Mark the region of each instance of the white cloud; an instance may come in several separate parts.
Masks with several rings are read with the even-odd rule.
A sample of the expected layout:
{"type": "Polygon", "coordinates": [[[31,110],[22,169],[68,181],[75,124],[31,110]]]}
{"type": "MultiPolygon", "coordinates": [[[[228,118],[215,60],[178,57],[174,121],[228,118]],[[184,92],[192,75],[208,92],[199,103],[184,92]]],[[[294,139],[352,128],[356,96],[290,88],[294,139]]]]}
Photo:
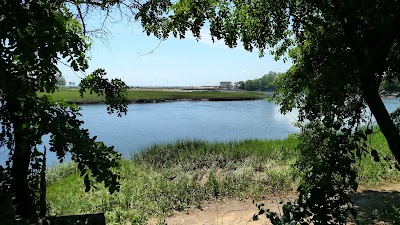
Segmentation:
{"type": "Polygon", "coordinates": [[[244,74],[248,76],[250,76],[253,75],[249,72],[245,70],[243,70],[239,73],[244,74]]]}

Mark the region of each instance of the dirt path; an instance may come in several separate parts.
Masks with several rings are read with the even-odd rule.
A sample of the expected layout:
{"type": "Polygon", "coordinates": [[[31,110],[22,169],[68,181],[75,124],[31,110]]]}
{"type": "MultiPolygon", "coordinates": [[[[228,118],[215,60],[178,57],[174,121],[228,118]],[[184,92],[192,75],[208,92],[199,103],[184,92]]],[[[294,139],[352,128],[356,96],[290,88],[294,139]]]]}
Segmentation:
{"type": "MultiPolygon", "coordinates": [[[[272,224],[263,215],[259,221],[252,221],[253,215],[258,212],[257,207],[253,204],[252,200],[238,200],[226,199],[228,200],[214,201],[205,203],[202,210],[176,213],[171,217],[166,219],[167,225],[267,225],[272,224]]],[[[360,187],[356,193],[351,196],[360,215],[367,216],[371,214],[374,209],[385,207],[386,202],[390,202],[395,205],[400,206],[400,184],[389,184],[381,187],[370,189],[360,187]]],[[[293,200],[296,194],[292,193],[282,196],[272,196],[268,197],[262,201],[265,205],[265,207],[279,213],[282,205],[278,202],[284,201],[293,200]]]]}
{"type": "Polygon", "coordinates": [[[359,215],[366,217],[370,216],[375,209],[384,209],[387,205],[389,203],[397,207],[400,207],[400,183],[396,184],[387,184],[383,186],[375,188],[366,188],[360,187],[356,194],[352,195],[352,199],[359,215]]]}
{"type": "MultiPolygon", "coordinates": [[[[167,219],[167,225],[185,225],[189,224],[196,225],[226,225],[231,224],[256,225],[267,224],[267,220],[263,217],[258,221],[252,221],[253,215],[258,212],[257,207],[250,201],[228,200],[224,201],[212,202],[208,202],[202,211],[196,211],[188,213],[182,213],[176,214],[172,217],[167,219]]],[[[274,208],[278,209],[273,202],[271,205],[275,206],[274,208]]]]}
{"type": "MultiPolygon", "coordinates": [[[[166,223],[169,225],[234,225],[259,225],[270,224],[264,215],[257,221],[253,221],[252,218],[254,214],[258,213],[258,209],[252,200],[240,200],[226,199],[224,200],[212,201],[204,204],[202,210],[191,211],[187,212],[180,212],[175,214],[171,217],[166,219],[166,223]]],[[[278,212],[281,210],[281,200],[288,201],[289,199],[293,199],[293,193],[288,195],[280,196],[271,196],[264,199],[260,202],[273,211],[278,212]]]]}

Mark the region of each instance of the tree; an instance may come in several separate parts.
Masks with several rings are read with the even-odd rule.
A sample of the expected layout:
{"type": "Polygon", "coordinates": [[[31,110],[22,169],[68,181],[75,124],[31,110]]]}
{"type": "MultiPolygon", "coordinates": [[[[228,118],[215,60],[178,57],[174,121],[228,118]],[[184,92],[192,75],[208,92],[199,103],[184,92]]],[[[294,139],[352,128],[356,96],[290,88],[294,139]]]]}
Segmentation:
{"type": "MultiPolygon", "coordinates": [[[[30,218],[38,214],[39,198],[40,172],[45,168],[45,150],[55,152],[61,162],[67,153],[71,155],[71,159],[76,162],[84,179],[87,191],[93,185],[93,181],[102,182],[112,192],[119,190],[118,175],[114,169],[118,167],[120,156],[112,147],[108,147],[89,135],[88,130],[81,127],[83,123],[79,118],[79,107],[61,102],[50,100],[46,94],[56,91],[62,74],[58,68],[58,63],[63,63],[70,66],[73,70],[84,72],[88,69],[86,53],[90,45],[82,11],[85,6],[86,11],[95,8],[108,10],[119,1],[112,0],[92,1],[26,0],[5,0],[0,2],[0,120],[1,124],[0,137],[0,146],[9,149],[9,157],[5,167],[0,166],[1,189],[13,192],[16,215],[23,218],[30,218]],[[42,151],[36,147],[42,143],[42,136],[50,134],[49,148],[42,151]],[[37,95],[43,91],[46,95],[37,95]]],[[[106,80],[104,69],[97,69],[81,80],[81,96],[86,90],[105,96],[109,113],[116,112],[120,115],[126,113],[127,109],[126,91],[127,87],[120,79],[106,80]]],[[[42,208],[41,213],[46,213],[42,208]]]]}
{"type": "Polygon", "coordinates": [[[400,91],[400,83],[397,78],[393,80],[383,80],[381,84],[379,89],[381,93],[383,92],[387,93],[391,93],[398,92],[400,91]]]}
{"type": "Polygon", "coordinates": [[[252,80],[248,80],[243,83],[242,81],[241,85],[244,87],[242,89],[249,91],[257,91],[255,90],[262,91],[274,91],[277,89],[277,85],[275,82],[279,76],[283,74],[271,71],[267,74],[265,74],[260,78],[259,78],[252,80]]]}
{"type": "Polygon", "coordinates": [[[263,75],[262,79],[264,82],[264,83],[263,87],[265,91],[275,91],[277,89],[277,85],[275,83],[276,79],[282,74],[275,72],[271,71],[267,74],[263,75]]]}
{"type": "Polygon", "coordinates": [[[253,91],[257,89],[258,87],[258,85],[252,80],[248,80],[244,82],[244,89],[247,91],[253,91]]]}
{"type": "Polygon", "coordinates": [[[57,78],[57,85],[60,86],[65,86],[66,85],[66,81],[64,77],[60,74],[57,78]]]}
{"type": "MultiPolygon", "coordinates": [[[[397,161],[400,161],[400,135],[390,118],[378,93],[379,84],[384,80],[391,80],[398,76],[400,50],[398,44],[400,32],[398,28],[400,14],[398,1],[352,1],[348,3],[332,1],[324,1],[320,2],[308,1],[197,1],[184,0],[173,3],[168,1],[150,1],[145,3],[136,18],[141,20],[143,26],[148,34],[153,34],[160,38],[167,38],[170,34],[183,39],[189,29],[195,37],[200,38],[200,30],[207,20],[210,25],[210,33],[214,39],[224,39],[226,44],[231,47],[236,47],[238,40],[242,42],[245,49],[251,51],[258,48],[261,57],[265,52],[266,47],[272,47],[276,57],[289,57],[294,61],[294,66],[286,78],[294,92],[286,97],[282,95],[282,98],[295,100],[305,90],[309,92],[303,103],[313,102],[320,103],[323,95],[330,98],[323,98],[323,104],[344,106],[348,99],[360,96],[357,101],[362,105],[367,104],[370,108],[387,140],[391,150],[397,161]]],[[[282,103],[284,112],[287,106],[282,103]]]]}
{"type": "Polygon", "coordinates": [[[240,40],[245,49],[251,51],[257,49],[262,57],[267,49],[277,58],[290,59],[294,65],[278,82],[280,89],[274,96],[283,113],[295,108],[299,108],[299,123],[311,122],[301,127],[304,134],[317,135],[315,139],[302,135],[303,143],[313,144],[299,146],[304,152],[313,151],[309,154],[329,156],[325,161],[314,161],[318,170],[309,172],[310,180],[313,184],[299,188],[300,195],[298,203],[285,207],[285,215],[281,218],[271,216],[275,223],[282,224],[290,223],[294,220],[302,224],[310,222],[316,224],[332,223],[343,224],[343,219],[337,219],[345,213],[349,199],[345,190],[356,188],[354,172],[351,167],[336,167],[325,162],[337,159],[348,162],[355,162],[351,152],[360,156],[367,152],[377,159],[376,151],[358,147],[370,130],[363,131],[356,128],[364,121],[366,107],[370,109],[387,141],[390,149],[396,161],[400,163],[400,134],[379,96],[379,85],[385,81],[393,81],[399,78],[400,60],[400,2],[396,0],[384,1],[359,0],[349,1],[316,1],[310,0],[290,1],[262,1],[256,0],[240,1],[218,0],[212,1],[202,0],[198,1],[186,0],[174,1],[161,0],[146,2],[136,16],[141,22],[147,33],[164,39],[171,35],[184,39],[187,31],[191,31],[196,38],[200,38],[200,29],[208,23],[213,40],[223,39],[228,47],[236,47],[240,40]],[[326,183],[335,186],[322,191],[321,187],[328,187],[326,183]],[[324,212],[332,212],[323,218],[324,212]],[[321,197],[326,200],[319,205],[321,197]],[[330,208],[334,211],[320,211],[330,208]],[[358,154],[361,149],[363,153],[358,154]]]}

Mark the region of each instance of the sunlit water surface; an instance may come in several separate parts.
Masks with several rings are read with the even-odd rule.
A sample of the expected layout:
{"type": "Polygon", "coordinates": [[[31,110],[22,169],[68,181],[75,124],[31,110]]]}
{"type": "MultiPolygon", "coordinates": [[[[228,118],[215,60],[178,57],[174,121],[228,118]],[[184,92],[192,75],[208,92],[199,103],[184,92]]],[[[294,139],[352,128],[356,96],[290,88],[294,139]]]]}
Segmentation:
{"type": "MultiPolygon", "coordinates": [[[[296,111],[283,115],[279,113],[279,107],[273,103],[262,100],[255,101],[183,101],[148,104],[130,104],[128,114],[119,118],[114,114],[108,114],[105,105],[82,105],[82,118],[85,122],[84,127],[89,129],[91,135],[108,145],[114,146],[116,150],[126,157],[154,144],[172,143],[178,140],[206,140],[211,142],[253,139],[281,139],[286,138],[288,134],[298,133],[299,129],[293,126],[297,116],[296,111]]],[[[389,113],[400,106],[400,100],[386,98],[384,101],[389,113]]],[[[55,155],[51,154],[47,156],[49,165],[57,162],[55,155]]],[[[4,149],[0,153],[0,159],[3,163],[7,155],[4,149]]]]}

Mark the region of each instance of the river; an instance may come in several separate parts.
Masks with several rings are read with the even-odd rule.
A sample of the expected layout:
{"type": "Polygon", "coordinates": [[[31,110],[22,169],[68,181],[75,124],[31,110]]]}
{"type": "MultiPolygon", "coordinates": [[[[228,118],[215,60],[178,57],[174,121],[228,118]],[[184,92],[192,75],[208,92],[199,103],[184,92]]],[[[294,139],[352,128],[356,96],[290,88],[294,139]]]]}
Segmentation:
{"type": "MultiPolygon", "coordinates": [[[[252,101],[182,101],[162,103],[138,104],[130,104],[127,115],[120,117],[114,114],[108,114],[105,105],[82,105],[82,118],[85,122],[84,127],[89,129],[91,135],[96,136],[107,145],[113,145],[125,158],[141,150],[154,144],[172,143],[178,140],[206,140],[211,142],[218,141],[226,141],[252,139],[283,139],[289,134],[298,133],[299,129],[293,126],[297,116],[296,111],[283,115],[279,113],[279,107],[273,103],[262,100],[252,101]]],[[[400,101],[396,99],[385,98],[384,102],[389,112],[400,106],[400,101]]],[[[55,163],[56,159],[54,155],[50,154],[47,159],[50,164],[55,163]]],[[[0,155],[0,162],[5,159],[7,151],[1,150],[0,155]]]]}
{"type": "Polygon", "coordinates": [[[298,129],[291,124],[296,121],[296,113],[292,113],[285,115],[280,114],[277,106],[273,103],[262,100],[258,101],[182,101],[165,103],[143,104],[133,104],[129,105],[128,114],[122,117],[107,114],[105,106],[101,105],[86,105],[82,107],[83,120],[85,121],[84,127],[88,128],[93,135],[97,135],[99,140],[103,140],[107,145],[114,145],[123,155],[128,155],[156,143],[171,143],[177,140],[198,139],[212,141],[225,141],[251,139],[280,139],[284,138],[289,134],[298,132],[298,129]]]}

